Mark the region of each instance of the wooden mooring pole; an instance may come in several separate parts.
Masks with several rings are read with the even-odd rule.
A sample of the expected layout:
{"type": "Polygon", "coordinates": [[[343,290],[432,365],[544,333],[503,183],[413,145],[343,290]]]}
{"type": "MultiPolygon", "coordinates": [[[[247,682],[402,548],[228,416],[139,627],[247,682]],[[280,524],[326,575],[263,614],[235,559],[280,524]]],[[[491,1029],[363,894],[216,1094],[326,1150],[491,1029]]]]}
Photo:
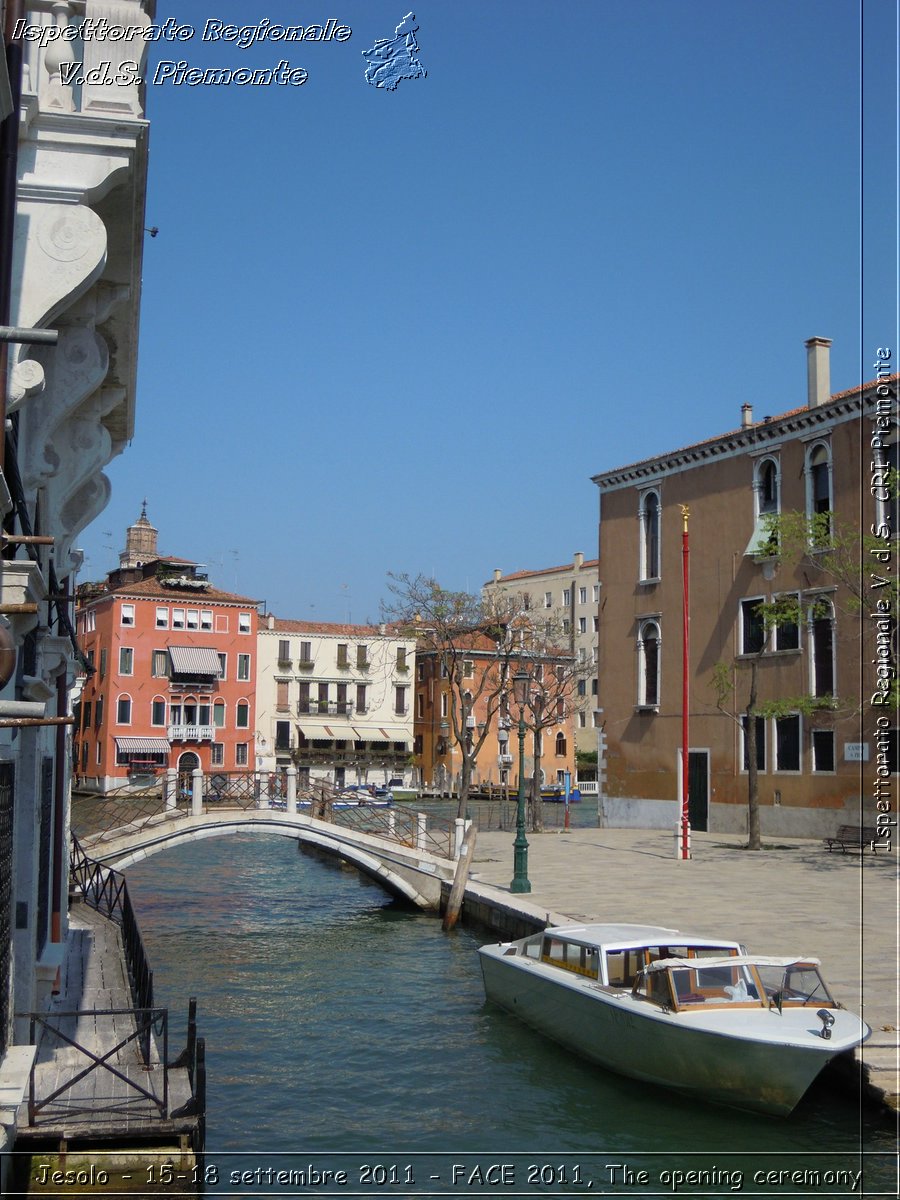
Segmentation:
{"type": "Polygon", "coordinates": [[[476,825],[471,823],[464,836],[449,897],[442,922],[442,930],[447,931],[452,930],[457,922],[461,908],[466,884],[473,859],[477,833],[476,825]]]}

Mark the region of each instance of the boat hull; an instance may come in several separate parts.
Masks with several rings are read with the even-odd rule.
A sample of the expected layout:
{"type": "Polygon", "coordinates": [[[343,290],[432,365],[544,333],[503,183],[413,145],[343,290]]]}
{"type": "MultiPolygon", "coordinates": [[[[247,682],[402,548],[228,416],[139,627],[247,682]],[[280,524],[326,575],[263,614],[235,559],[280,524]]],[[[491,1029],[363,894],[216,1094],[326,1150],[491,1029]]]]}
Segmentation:
{"type": "Polygon", "coordinates": [[[617,1073],[729,1106],[783,1116],[789,1114],[830,1059],[864,1038],[865,1026],[851,1014],[837,1010],[842,1025],[831,1042],[817,1035],[815,1009],[799,1010],[801,1018],[790,1014],[784,1040],[772,1040],[771,1033],[783,1016],[763,1010],[753,1016],[767,1036],[754,1039],[700,1026],[699,1014],[666,1014],[625,992],[612,992],[574,976],[571,981],[557,978],[560,973],[531,960],[495,953],[497,947],[483,947],[480,953],[486,996],[493,1002],[578,1055],[617,1073]],[[795,1030],[798,1043],[805,1039],[808,1044],[791,1044],[795,1030]]]}

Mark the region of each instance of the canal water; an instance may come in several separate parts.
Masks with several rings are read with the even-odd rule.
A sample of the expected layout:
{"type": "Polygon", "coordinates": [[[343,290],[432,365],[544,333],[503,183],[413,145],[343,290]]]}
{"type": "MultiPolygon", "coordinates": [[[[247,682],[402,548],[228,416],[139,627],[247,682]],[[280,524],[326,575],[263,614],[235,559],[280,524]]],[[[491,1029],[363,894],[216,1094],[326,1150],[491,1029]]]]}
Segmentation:
{"type": "Polygon", "coordinates": [[[208,1063],[207,1193],[254,1197],[273,1195],[535,1195],[552,1190],[587,1195],[894,1195],[893,1136],[888,1122],[830,1087],[817,1084],[787,1121],[702,1105],[601,1071],[545,1040],[484,1001],[477,952],[479,934],[462,926],[444,935],[438,919],[409,909],[348,868],[299,848],[288,837],[237,835],[195,842],[146,860],[126,872],[154,975],[156,1003],[168,1007],[176,1046],[190,996],[196,996],[208,1063]]]}

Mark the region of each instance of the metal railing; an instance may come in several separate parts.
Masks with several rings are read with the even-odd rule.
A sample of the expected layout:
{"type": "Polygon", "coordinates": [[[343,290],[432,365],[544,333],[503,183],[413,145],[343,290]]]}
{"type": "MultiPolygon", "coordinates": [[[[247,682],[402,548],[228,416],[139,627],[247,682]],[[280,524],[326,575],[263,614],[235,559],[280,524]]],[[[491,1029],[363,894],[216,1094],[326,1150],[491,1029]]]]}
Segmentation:
{"type": "Polygon", "coordinates": [[[125,960],[133,1002],[137,1009],[147,1009],[153,1006],[153,978],[124,876],[115,870],[88,857],[73,833],[70,866],[70,875],[73,883],[80,892],[85,903],[120,926],[125,960]]]}
{"type": "Polygon", "coordinates": [[[48,1095],[38,1099],[35,1093],[36,1061],[32,1067],[29,1089],[29,1123],[33,1124],[37,1113],[95,1069],[104,1069],[121,1079],[133,1090],[153,1102],[163,1117],[194,1115],[199,1119],[192,1138],[195,1150],[202,1151],[205,1139],[205,1105],[206,1089],[205,1040],[197,1037],[196,998],[190,998],[186,1047],[174,1062],[169,1062],[168,1009],[153,1006],[153,978],[125,878],[121,873],[89,857],[73,832],[70,861],[71,889],[80,893],[83,902],[120,926],[124,958],[133,1007],[126,1010],[73,1010],[65,1012],[23,1014],[30,1018],[32,1045],[39,1027],[85,1055],[90,1060],[88,1065],[48,1095]],[[134,1027],[111,1048],[100,1054],[94,1053],[60,1028],[59,1024],[66,1018],[76,1023],[82,1018],[94,1023],[98,1017],[118,1018],[123,1016],[134,1022],[134,1027]],[[150,1070],[155,1049],[162,1072],[162,1095],[131,1080],[109,1061],[133,1042],[137,1043],[144,1068],[150,1070]],[[186,1068],[190,1085],[190,1098],[179,1110],[169,1114],[169,1069],[186,1068]]]}
{"type": "MultiPolygon", "coordinates": [[[[199,812],[209,813],[232,810],[272,809],[286,811],[288,807],[288,773],[280,772],[214,772],[201,777],[200,808],[196,809],[192,789],[180,786],[167,802],[164,785],[138,793],[126,789],[104,797],[83,797],[73,807],[73,877],[81,888],[109,907],[107,914],[116,919],[127,903],[120,894],[117,874],[87,858],[77,838],[98,835],[137,834],[147,826],[199,812]]],[[[297,814],[373,834],[387,840],[450,859],[456,854],[455,823],[437,816],[421,814],[404,805],[388,808],[368,802],[364,793],[352,801],[329,783],[317,782],[296,787],[297,814]]]]}
{"type": "Polygon", "coordinates": [[[168,1010],[155,1008],[135,1008],[131,1009],[95,1009],[23,1014],[29,1017],[30,1043],[35,1046],[39,1037],[47,1037],[76,1050],[88,1060],[88,1065],[72,1074],[61,1084],[42,1096],[37,1095],[37,1061],[32,1066],[29,1081],[28,1118],[30,1126],[34,1126],[39,1112],[78,1084],[89,1074],[98,1069],[104,1070],[122,1082],[130,1089],[154,1105],[162,1117],[168,1117],[168,1010]],[[95,1024],[99,1018],[109,1018],[111,1025],[122,1016],[134,1022],[133,1028],[110,1047],[98,1053],[84,1045],[61,1027],[68,1022],[77,1030],[79,1020],[95,1024]],[[123,1063],[114,1063],[133,1042],[138,1048],[142,1067],[148,1071],[152,1068],[152,1049],[161,1044],[162,1087],[160,1092],[129,1077],[123,1063]]]}

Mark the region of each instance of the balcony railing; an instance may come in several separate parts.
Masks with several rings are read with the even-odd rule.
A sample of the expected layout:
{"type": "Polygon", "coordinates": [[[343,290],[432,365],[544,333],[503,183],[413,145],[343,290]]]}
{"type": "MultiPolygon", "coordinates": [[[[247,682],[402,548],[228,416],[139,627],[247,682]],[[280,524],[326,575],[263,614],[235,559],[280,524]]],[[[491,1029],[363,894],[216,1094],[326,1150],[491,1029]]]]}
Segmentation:
{"type": "Polygon", "coordinates": [[[215,727],[211,725],[182,724],[168,726],[168,737],[170,741],[188,742],[211,741],[215,736],[215,727]]]}
{"type": "Polygon", "coordinates": [[[351,701],[327,701],[311,699],[298,701],[297,708],[298,715],[334,715],[351,716],[353,711],[353,705],[351,701]]]}

